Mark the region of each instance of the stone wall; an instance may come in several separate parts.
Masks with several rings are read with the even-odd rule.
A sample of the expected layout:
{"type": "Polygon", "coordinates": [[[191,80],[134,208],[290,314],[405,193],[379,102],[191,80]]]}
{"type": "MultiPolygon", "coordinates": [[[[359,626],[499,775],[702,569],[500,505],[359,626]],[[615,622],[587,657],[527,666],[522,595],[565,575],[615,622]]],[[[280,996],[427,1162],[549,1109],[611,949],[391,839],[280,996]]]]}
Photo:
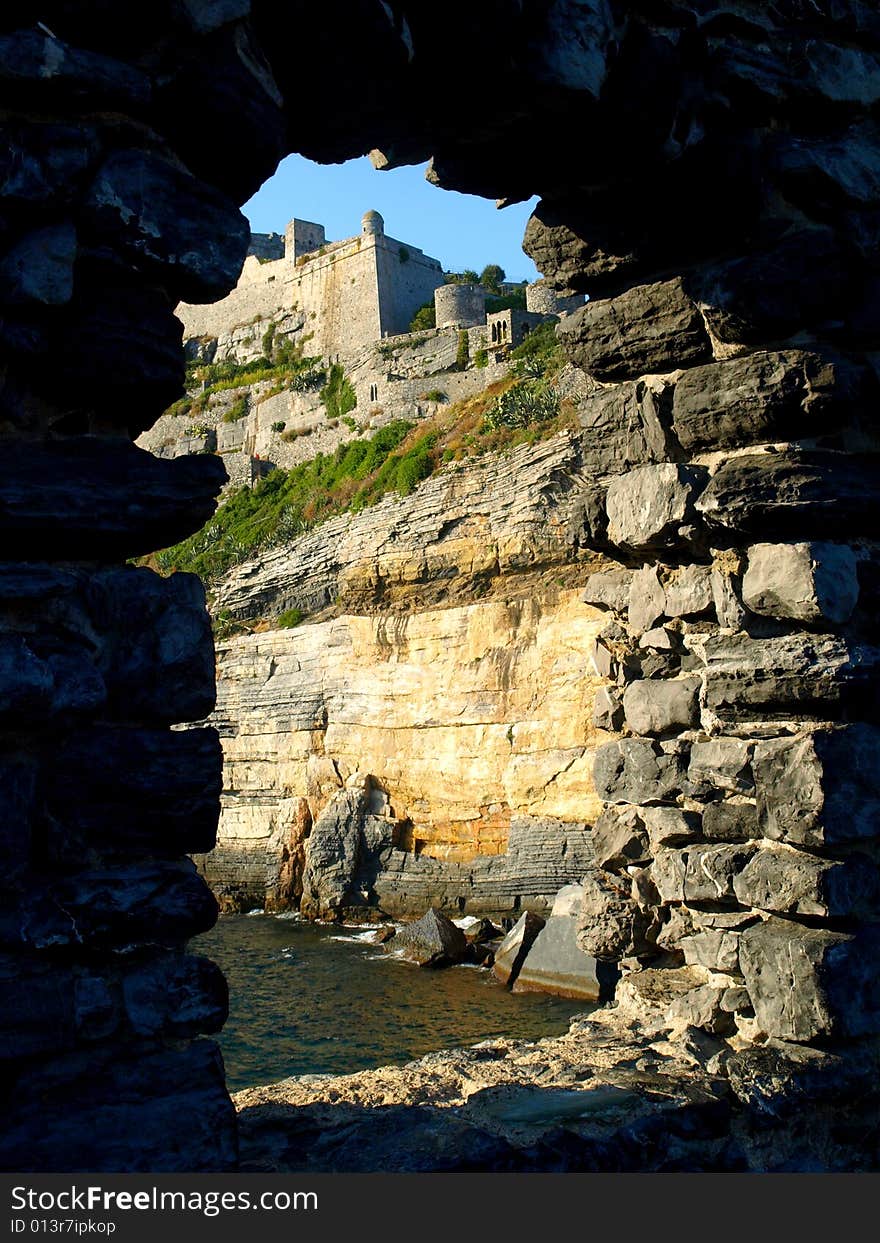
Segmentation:
{"type": "Polygon", "coordinates": [[[184,326],[184,340],[218,340],[218,361],[227,358],[243,363],[261,355],[263,335],[270,322],[278,325],[281,334],[302,345],[305,353],[331,359],[348,358],[384,336],[406,332],[416,310],[429,299],[442,279],[441,265],[415,246],[372,231],[325,245],[322,226],[294,219],[288,229],[286,255],[268,260],[249,255],[237,285],[227,296],[209,305],[180,304],[175,311],[184,326]]]}

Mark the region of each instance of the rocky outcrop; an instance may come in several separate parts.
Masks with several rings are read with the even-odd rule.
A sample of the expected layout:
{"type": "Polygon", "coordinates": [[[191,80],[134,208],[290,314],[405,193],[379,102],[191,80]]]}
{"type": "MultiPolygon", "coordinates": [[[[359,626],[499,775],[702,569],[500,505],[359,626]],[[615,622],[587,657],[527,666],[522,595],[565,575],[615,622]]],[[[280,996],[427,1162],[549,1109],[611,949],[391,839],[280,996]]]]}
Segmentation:
{"type": "MultiPolygon", "coordinates": [[[[578,588],[562,588],[527,575],[500,577],[494,594],[466,605],[404,613],[384,610],[228,640],[218,647],[219,701],[213,721],[224,740],[225,776],[218,847],[199,863],[224,904],[236,910],[263,905],[290,853],[291,829],[306,809],[303,876],[288,901],[323,917],[373,905],[393,915],[422,913],[427,905],[510,917],[522,907],[546,909],[562,884],[579,879],[591,859],[587,824],[598,804],[590,773],[593,753],[606,737],[592,725],[593,701],[600,679],[584,658],[603,617],[580,602],[578,588]]],[[[459,537],[451,550],[439,545],[437,556],[457,557],[465,580],[482,548],[459,537]]],[[[385,573],[381,578],[387,595],[411,589],[385,573]]],[[[409,565],[405,546],[396,552],[397,565],[409,565]]]]}

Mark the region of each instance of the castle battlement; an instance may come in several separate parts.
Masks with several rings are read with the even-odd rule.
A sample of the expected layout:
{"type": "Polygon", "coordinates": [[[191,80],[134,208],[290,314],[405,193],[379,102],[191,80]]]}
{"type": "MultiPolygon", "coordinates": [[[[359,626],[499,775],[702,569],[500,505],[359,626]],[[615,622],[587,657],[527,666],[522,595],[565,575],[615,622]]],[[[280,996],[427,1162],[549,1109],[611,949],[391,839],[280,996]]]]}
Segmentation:
{"type": "Polygon", "coordinates": [[[325,357],[350,357],[381,338],[405,333],[416,310],[433,297],[435,289],[443,284],[442,265],[416,246],[390,237],[378,212],[365,213],[360,234],[337,241],[327,241],[324,225],[293,218],[285,229],[282,254],[275,234],[256,235],[236,288],[226,297],[206,307],[180,303],[176,312],[184,325],[184,338],[233,338],[249,325],[282,319],[288,323],[291,334],[308,338],[308,352],[325,357]]]}

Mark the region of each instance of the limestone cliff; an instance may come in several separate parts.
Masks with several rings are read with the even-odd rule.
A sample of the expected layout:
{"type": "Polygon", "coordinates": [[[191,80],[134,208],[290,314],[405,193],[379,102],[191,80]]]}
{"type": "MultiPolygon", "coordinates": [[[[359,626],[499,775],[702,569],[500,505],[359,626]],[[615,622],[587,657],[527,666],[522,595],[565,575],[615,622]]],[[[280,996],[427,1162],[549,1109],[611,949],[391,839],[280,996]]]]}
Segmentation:
{"type": "Polygon", "coordinates": [[[303,864],[316,842],[306,836],[343,787],[370,782],[366,808],[376,838],[341,886],[313,873],[306,885],[306,904],[323,913],[368,902],[390,912],[419,912],[434,900],[448,907],[510,914],[523,906],[544,907],[563,883],[580,878],[590,859],[587,826],[599,811],[591,776],[593,753],[610,736],[593,725],[594,699],[601,681],[590,655],[604,620],[600,610],[583,605],[579,586],[599,560],[578,560],[566,524],[579,473],[576,439],[565,433],[535,446],[521,446],[506,457],[482,460],[434,477],[409,498],[391,497],[356,516],[342,516],[231,574],[218,590],[217,606],[244,616],[297,607],[327,620],[228,640],[218,647],[218,707],[212,719],[224,737],[225,788],[218,846],[202,865],[222,900],[231,906],[280,905],[299,899],[303,864]]]}

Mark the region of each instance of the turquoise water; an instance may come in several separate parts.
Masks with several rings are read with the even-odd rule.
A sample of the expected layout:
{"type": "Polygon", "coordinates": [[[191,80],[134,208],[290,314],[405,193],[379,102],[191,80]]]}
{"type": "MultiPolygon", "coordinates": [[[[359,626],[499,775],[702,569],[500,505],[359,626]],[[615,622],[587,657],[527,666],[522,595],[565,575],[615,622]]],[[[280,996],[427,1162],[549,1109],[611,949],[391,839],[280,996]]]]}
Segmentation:
{"type": "Polygon", "coordinates": [[[421,969],[384,952],[381,947],[367,942],[368,932],[311,924],[283,917],[232,915],[221,917],[215,929],[191,941],[191,950],[214,959],[225,972],[230,988],[230,1017],[219,1038],[232,1091],[306,1073],[345,1073],[392,1063],[402,1063],[428,1052],[500,1036],[529,1039],[566,1032],[571,1016],[591,1008],[584,1003],[535,994],[511,995],[488,970],[468,966],[436,970],[421,969]]]}

